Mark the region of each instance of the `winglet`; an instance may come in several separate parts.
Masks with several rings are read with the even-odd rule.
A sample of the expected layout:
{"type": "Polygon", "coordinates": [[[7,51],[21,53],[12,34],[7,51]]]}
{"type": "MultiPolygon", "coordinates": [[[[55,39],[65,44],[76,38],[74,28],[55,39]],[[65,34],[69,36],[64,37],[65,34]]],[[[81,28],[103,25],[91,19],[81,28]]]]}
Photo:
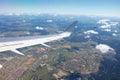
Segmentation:
{"type": "Polygon", "coordinates": [[[15,49],[13,50],[11,50],[11,51],[20,55],[24,56],[24,54],[19,51],[15,49]]]}
{"type": "Polygon", "coordinates": [[[78,22],[79,21],[75,21],[64,31],[71,32],[75,29],[75,28],[78,22]]]}

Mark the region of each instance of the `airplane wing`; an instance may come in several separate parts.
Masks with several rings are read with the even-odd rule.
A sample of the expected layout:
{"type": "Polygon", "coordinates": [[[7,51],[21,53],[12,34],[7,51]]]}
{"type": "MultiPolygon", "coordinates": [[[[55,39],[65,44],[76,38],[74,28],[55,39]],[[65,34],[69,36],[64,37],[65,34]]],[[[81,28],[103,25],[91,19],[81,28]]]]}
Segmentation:
{"type": "Polygon", "coordinates": [[[0,52],[9,51],[11,51],[21,55],[25,55],[24,54],[17,50],[17,49],[26,47],[35,45],[40,44],[47,47],[51,47],[50,46],[45,44],[45,43],[50,42],[56,40],[63,39],[61,38],[69,37],[72,33],[72,32],[76,26],[76,25],[78,21],[76,21],[72,23],[64,32],[57,34],[52,35],[38,36],[24,37],[9,38],[0,38],[0,52]]]}

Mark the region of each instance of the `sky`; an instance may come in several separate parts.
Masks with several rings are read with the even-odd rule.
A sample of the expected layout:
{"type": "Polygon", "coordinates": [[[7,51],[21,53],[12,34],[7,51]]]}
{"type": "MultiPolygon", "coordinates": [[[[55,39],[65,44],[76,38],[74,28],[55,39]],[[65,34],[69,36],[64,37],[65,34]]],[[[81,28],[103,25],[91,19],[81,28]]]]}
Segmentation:
{"type": "Polygon", "coordinates": [[[111,16],[119,16],[120,18],[120,7],[119,3],[120,5],[120,0],[0,0],[0,14],[14,13],[17,14],[25,13],[32,14],[42,13],[59,14],[67,14],[84,15],[94,15],[111,16]]]}

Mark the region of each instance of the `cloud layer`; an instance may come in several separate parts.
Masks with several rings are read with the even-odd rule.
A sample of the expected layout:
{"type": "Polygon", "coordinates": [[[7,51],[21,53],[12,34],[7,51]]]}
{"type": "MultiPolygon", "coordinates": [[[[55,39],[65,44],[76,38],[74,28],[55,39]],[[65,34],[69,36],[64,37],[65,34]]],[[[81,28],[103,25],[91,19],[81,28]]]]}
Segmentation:
{"type": "Polygon", "coordinates": [[[105,29],[107,29],[118,25],[118,22],[113,22],[109,19],[103,19],[101,20],[100,20],[96,23],[101,24],[102,24],[100,27],[100,28],[105,29]]]}

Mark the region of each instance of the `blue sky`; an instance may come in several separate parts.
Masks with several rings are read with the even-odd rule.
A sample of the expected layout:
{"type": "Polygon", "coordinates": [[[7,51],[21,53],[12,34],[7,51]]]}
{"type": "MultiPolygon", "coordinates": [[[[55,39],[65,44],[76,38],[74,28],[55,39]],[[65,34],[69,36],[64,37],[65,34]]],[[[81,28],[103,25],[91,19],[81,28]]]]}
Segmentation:
{"type": "Polygon", "coordinates": [[[0,13],[44,13],[61,14],[67,14],[84,15],[96,15],[113,16],[119,16],[120,18],[120,4],[119,6],[120,0],[0,0],[0,13]]]}

